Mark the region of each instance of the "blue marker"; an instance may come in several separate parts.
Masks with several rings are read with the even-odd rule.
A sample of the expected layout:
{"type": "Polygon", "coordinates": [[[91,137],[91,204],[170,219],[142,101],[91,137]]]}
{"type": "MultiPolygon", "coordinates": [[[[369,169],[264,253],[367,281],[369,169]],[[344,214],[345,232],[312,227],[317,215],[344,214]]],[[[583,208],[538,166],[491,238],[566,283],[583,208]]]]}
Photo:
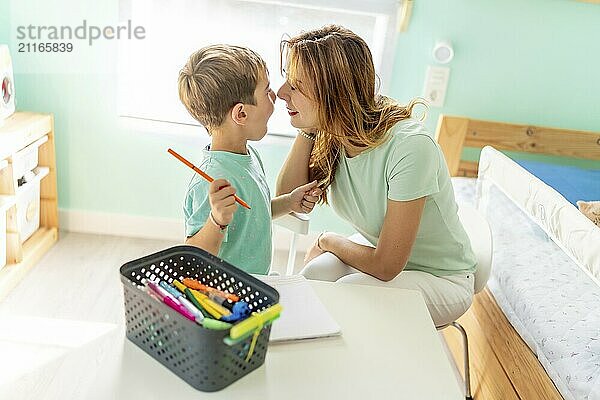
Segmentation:
{"type": "Polygon", "coordinates": [[[231,315],[221,317],[221,320],[227,322],[235,322],[247,318],[251,313],[249,306],[246,302],[242,301],[237,301],[233,306],[231,315]]]}

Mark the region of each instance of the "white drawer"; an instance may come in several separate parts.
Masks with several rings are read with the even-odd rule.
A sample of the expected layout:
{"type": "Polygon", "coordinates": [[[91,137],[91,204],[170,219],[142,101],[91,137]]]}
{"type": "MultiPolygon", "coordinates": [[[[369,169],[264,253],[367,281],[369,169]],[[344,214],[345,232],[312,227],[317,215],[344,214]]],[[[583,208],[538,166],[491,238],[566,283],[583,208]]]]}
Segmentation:
{"type": "Polygon", "coordinates": [[[34,232],[38,230],[40,223],[40,181],[35,181],[33,182],[29,182],[22,187],[23,190],[16,196],[17,218],[17,224],[20,235],[21,242],[25,242],[34,232]]]}
{"type": "Polygon", "coordinates": [[[15,188],[19,187],[19,183],[23,184],[22,178],[31,176],[30,172],[34,170],[38,165],[38,161],[39,147],[48,140],[48,136],[46,135],[16,153],[11,157],[13,170],[13,177],[15,188]]]}
{"type": "Polygon", "coordinates": [[[40,225],[40,191],[41,179],[49,174],[49,168],[45,167],[39,167],[34,170],[33,179],[16,189],[15,199],[17,215],[17,227],[20,234],[21,242],[25,242],[31,235],[37,231],[40,225]]]}

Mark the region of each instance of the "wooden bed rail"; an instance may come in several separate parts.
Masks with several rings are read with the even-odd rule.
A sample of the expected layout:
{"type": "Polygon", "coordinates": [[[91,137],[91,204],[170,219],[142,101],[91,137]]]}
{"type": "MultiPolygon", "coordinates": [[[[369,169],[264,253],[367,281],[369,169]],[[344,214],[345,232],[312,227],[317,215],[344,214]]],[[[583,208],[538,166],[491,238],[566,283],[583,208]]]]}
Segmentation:
{"type": "Polygon", "coordinates": [[[499,150],[503,150],[596,160],[600,160],[600,132],[581,131],[488,121],[478,120],[463,117],[440,115],[436,131],[435,138],[443,151],[451,176],[477,177],[477,162],[465,161],[461,159],[463,147],[482,148],[488,144],[499,150]]]}

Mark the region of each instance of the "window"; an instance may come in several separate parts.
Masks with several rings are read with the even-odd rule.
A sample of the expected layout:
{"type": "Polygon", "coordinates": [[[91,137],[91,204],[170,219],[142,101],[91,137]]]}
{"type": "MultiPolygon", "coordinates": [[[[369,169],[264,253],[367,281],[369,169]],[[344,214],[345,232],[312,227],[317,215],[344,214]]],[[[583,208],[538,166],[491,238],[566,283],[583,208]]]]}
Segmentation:
{"type": "MultiPolygon", "coordinates": [[[[131,19],[133,24],[145,27],[146,37],[143,41],[119,41],[119,92],[118,111],[120,116],[175,123],[198,125],[188,114],[178,98],[177,83],[178,73],[191,53],[201,47],[215,43],[224,43],[248,46],[259,53],[266,61],[269,69],[272,88],[276,91],[284,80],[279,71],[280,65],[279,42],[286,34],[292,36],[303,30],[308,30],[332,23],[346,26],[365,39],[371,49],[378,74],[382,80],[383,90],[391,69],[396,23],[396,15],[399,4],[397,0],[362,1],[358,0],[319,2],[315,0],[293,0],[287,1],[251,0],[120,0],[121,19],[125,21],[131,19]]],[[[291,126],[283,102],[279,101],[269,124],[269,134],[294,136],[295,132],[291,126]]]]}

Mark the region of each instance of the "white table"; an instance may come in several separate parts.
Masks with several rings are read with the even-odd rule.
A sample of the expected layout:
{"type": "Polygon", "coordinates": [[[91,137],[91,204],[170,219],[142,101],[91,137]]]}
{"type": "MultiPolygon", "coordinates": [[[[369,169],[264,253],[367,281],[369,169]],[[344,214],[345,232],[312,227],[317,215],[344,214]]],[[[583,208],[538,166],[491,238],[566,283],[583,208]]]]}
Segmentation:
{"type": "MultiPolygon", "coordinates": [[[[342,336],[330,338],[274,344],[270,345],[264,365],[221,391],[213,393],[203,393],[194,389],[124,337],[124,324],[99,324],[91,322],[77,321],[69,329],[75,337],[90,337],[78,345],[68,349],[61,347],[63,355],[52,354],[53,360],[13,384],[13,393],[8,387],[0,388],[0,394],[19,395],[11,398],[84,399],[215,399],[242,400],[255,399],[458,399],[463,398],[459,385],[419,292],[406,290],[319,282],[311,282],[319,297],[342,329],[342,336]]],[[[40,321],[33,321],[40,328],[40,321]]]]}

